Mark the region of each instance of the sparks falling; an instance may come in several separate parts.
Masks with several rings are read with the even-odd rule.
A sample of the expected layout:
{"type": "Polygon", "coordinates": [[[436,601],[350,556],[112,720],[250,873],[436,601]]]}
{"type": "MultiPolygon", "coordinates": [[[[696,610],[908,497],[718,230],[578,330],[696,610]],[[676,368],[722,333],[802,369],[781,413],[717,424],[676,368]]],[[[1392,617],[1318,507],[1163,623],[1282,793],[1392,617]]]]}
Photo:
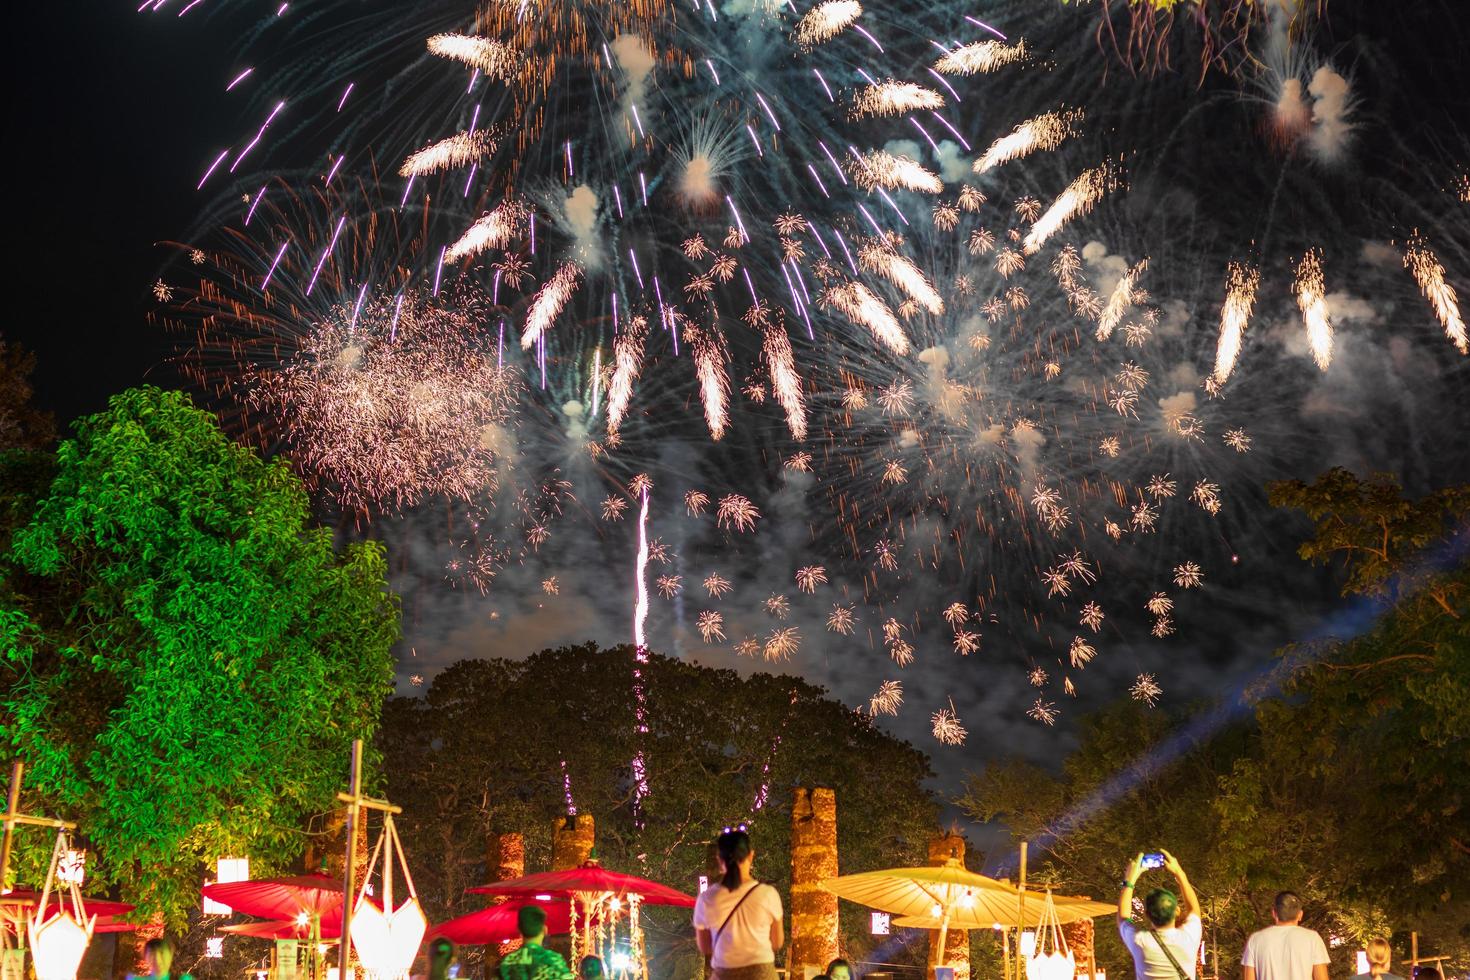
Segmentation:
{"type": "Polygon", "coordinates": [[[419,177],[476,164],[496,150],[498,142],[488,131],[460,133],[429,145],[406,158],[399,171],[402,177],[419,177]]]}
{"type": "Polygon", "coordinates": [[[567,262],[561,266],[536,294],[527,313],[526,324],[521,337],[521,348],[528,351],[550,327],[578,286],[582,273],[581,268],[574,262],[567,262]]]}
{"type": "Polygon", "coordinates": [[[1107,340],[1135,299],[1138,280],[1147,268],[1149,259],[1145,258],[1130,268],[1120,280],[1112,292],[1099,318],[1095,337],[1100,341],[1107,340]]]}
{"type": "Polygon", "coordinates": [[[858,0],[824,0],[806,13],[798,23],[795,32],[795,41],[804,50],[809,51],[817,45],[833,38],[857,21],[864,10],[858,0]]]}
{"type": "Polygon", "coordinates": [[[1462,354],[1470,353],[1465,322],[1461,314],[1455,290],[1445,281],[1445,271],[1424,237],[1416,233],[1407,241],[1404,258],[1405,267],[1409,270],[1443,326],[1447,337],[1462,354]]]}
{"type": "Polygon", "coordinates": [[[825,302],[845,315],[854,323],[868,328],[877,340],[895,354],[906,355],[910,349],[910,343],[896,317],[886,304],[864,284],[854,281],[830,288],[822,295],[825,302]]]}
{"type": "Polygon", "coordinates": [[[1315,248],[1305,254],[1298,266],[1293,289],[1300,309],[1314,359],[1321,370],[1325,371],[1330,365],[1333,347],[1333,330],[1325,299],[1325,288],[1320,256],[1315,248]]]}
{"type": "Polygon", "coordinates": [[[1074,123],[1081,120],[1081,113],[1075,111],[1046,112],[1021,123],[1010,133],[994,141],[973,165],[974,172],[982,173],[1006,163],[1040,151],[1053,151],[1074,132],[1074,123]]]}
{"type": "Polygon", "coordinates": [[[994,40],[965,45],[949,51],[937,61],[934,67],[940,73],[952,75],[969,75],[993,71],[1023,59],[1028,51],[1023,40],[1008,45],[994,40]]]}
{"type": "Polygon", "coordinates": [[[1114,180],[1110,166],[1106,164],[1080,173],[1034,224],[1023,240],[1023,249],[1026,254],[1035,254],[1045,242],[1068,222],[1089,213],[1109,189],[1114,180]]]}
{"type": "Polygon", "coordinates": [[[1243,263],[1232,261],[1229,266],[1227,293],[1221,312],[1220,334],[1217,347],[1214,380],[1223,384],[1229,377],[1234,367],[1241,347],[1242,339],[1251,315],[1260,278],[1259,271],[1243,263]]]}
{"type": "Polygon", "coordinates": [[[882,82],[865,86],[854,99],[852,113],[855,118],[867,116],[895,116],[921,109],[940,109],[945,103],[943,96],[935,90],[913,83],[889,79],[882,82]]]}

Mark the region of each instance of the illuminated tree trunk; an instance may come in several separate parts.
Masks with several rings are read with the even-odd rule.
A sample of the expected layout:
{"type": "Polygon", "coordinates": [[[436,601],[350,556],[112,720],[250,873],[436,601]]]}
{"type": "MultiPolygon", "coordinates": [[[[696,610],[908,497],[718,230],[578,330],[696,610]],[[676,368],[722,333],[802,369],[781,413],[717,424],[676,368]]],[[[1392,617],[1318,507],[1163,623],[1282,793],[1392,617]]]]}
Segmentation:
{"type": "MultiPolygon", "coordinates": [[[[519,832],[489,835],[487,853],[487,869],[491,882],[500,882],[522,877],[525,873],[524,838],[519,832]]],[[[499,953],[502,957],[520,945],[520,939],[512,939],[499,944],[499,953]]],[[[490,899],[491,906],[505,903],[510,899],[506,896],[495,896],[490,899]]]]}
{"type": "MultiPolygon", "coordinates": [[[[956,980],[970,980],[969,933],[963,929],[952,929],[947,932],[943,960],[939,958],[938,939],[938,930],[929,930],[928,977],[935,977],[935,968],[942,965],[953,967],[956,980]]],[[[966,848],[965,839],[957,833],[951,832],[928,841],[928,863],[932,866],[941,866],[951,859],[957,860],[963,867],[966,848]]]]}
{"type": "Polygon", "coordinates": [[[133,965],[131,971],[141,976],[147,976],[149,971],[144,952],[147,942],[163,936],[165,932],[165,923],[162,914],[155,914],[148,922],[139,925],[133,933],[133,965]]]}
{"type": "Polygon", "coordinates": [[[820,788],[813,789],[797,788],[793,805],[791,841],[791,943],[787,961],[790,978],[803,978],[809,966],[819,974],[828,962],[838,955],[838,897],[821,887],[822,880],[838,876],[837,825],[835,794],[832,789],[820,788]]]}
{"type": "Polygon", "coordinates": [[[579,814],[563,817],[556,817],[553,823],[552,859],[551,870],[556,871],[572,869],[580,866],[590,858],[595,845],[595,819],[589,814],[579,814]]]}
{"type": "Polygon", "coordinates": [[[1094,923],[1092,919],[1084,919],[1076,922],[1064,924],[1062,930],[1069,949],[1073,952],[1078,973],[1095,974],[1094,923]]]}

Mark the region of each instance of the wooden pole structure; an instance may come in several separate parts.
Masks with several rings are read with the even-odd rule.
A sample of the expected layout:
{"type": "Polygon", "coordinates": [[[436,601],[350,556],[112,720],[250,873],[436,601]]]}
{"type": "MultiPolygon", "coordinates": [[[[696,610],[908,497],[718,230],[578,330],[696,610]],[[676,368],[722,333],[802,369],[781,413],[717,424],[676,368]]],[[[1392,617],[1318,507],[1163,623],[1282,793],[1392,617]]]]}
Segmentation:
{"type": "MultiPolygon", "coordinates": [[[[343,875],[344,886],[339,961],[339,980],[346,980],[351,956],[350,928],[357,889],[355,855],[357,824],[362,809],[377,810],[386,814],[397,814],[402,812],[401,808],[386,801],[364,796],[362,792],[362,763],[363,741],[357,738],[352,744],[348,792],[337,794],[337,799],[347,805],[344,825],[347,839],[343,875]]],[[[385,904],[384,915],[392,915],[393,909],[385,904]]],[[[391,900],[391,895],[385,895],[385,900],[391,900]]]]}
{"type": "Polygon", "coordinates": [[[3,823],[3,840],[0,844],[0,894],[10,892],[6,883],[12,851],[13,833],[16,826],[38,826],[61,830],[73,830],[77,826],[74,822],[23,814],[19,811],[20,793],[24,770],[24,762],[17,761],[13,764],[12,776],[7,795],[7,806],[3,823]]]}
{"type": "Polygon", "coordinates": [[[1024,922],[1025,918],[1027,861],[1028,842],[1023,840],[1020,844],[1020,855],[1018,885],[1018,937],[1016,951],[1016,980],[1021,980],[1024,976],[1024,956],[1023,952],[1024,922]]]}

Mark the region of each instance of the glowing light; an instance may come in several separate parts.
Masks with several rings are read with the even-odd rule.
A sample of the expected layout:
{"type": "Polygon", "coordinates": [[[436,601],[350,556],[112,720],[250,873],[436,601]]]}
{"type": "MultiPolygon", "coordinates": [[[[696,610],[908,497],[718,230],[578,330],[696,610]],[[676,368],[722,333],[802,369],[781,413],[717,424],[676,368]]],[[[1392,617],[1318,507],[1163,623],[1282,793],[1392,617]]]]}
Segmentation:
{"type": "Polygon", "coordinates": [[[1325,288],[1320,256],[1316,249],[1312,249],[1305,254],[1297,267],[1293,289],[1300,309],[1313,357],[1319,369],[1326,371],[1330,364],[1333,350],[1333,329],[1325,299],[1325,288]]]}
{"type": "Polygon", "coordinates": [[[1407,241],[1404,259],[1405,266],[1410,272],[1434,310],[1445,331],[1447,337],[1462,354],[1470,353],[1470,342],[1455,290],[1445,280],[1445,271],[1424,237],[1416,233],[1407,241]]]}
{"type": "Polygon", "coordinates": [[[1220,334],[1217,346],[1216,359],[1213,377],[1218,383],[1224,383],[1231,374],[1241,348],[1242,339],[1251,315],[1260,278],[1258,270],[1239,262],[1230,262],[1226,297],[1221,312],[1220,334]]]}

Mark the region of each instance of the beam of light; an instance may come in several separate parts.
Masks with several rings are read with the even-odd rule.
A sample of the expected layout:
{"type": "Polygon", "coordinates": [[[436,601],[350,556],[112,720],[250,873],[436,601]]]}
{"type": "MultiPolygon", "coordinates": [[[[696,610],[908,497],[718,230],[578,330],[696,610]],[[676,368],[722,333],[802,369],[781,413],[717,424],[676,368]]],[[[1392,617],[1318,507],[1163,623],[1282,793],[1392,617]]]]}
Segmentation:
{"type": "Polygon", "coordinates": [[[346,88],[337,107],[337,113],[341,112],[355,85],[355,82],[350,82],[346,88]]]}
{"type": "Polygon", "coordinates": [[[1104,164],[1079,174],[1032,226],[1023,243],[1023,251],[1028,255],[1036,253],[1048,239],[1072,219],[1086,215],[1092,210],[1114,183],[1111,166],[1104,164]]]}
{"type": "Polygon", "coordinates": [[[315,268],[305,294],[310,295],[326,262],[333,250],[346,220],[345,213],[339,220],[329,242],[315,268]]]}
{"type": "Polygon", "coordinates": [[[1130,267],[1114,288],[1099,318],[1095,337],[1101,342],[1108,339],[1134,301],[1138,279],[1147,268],[1149,259],[1145,258],[1130,267]]]}
{"type": "Polygon", "coordinates": [[[446,252],[446,259],[451,262],[477,255],[489,249],[505,247],[517,233],[520,222],[526,218],[525,207],[518,202],[506,201],[499,205],[489,213],[476,220],[446,252]]]}
{"type": "Polygon", "coordinates": [[[268,184],[263,184],[252,200],[250,208],[248,209],[244,224],[248,227],[253,217],[256,209],[268,190],[268,184]]]}
{"type": "Polygon", "coordinates": [[[629,320],[628,329],[614,340],[614,372],[609,385],[607,409],[608,413],[607,426],[610,435],[617,433],[631,400],[633,387],[641,370],[647,322],[646,317],[636,316],[629,320]]]}
{"type": "Polygon", "coordinates": [[[528,350],[550,327],[578,286],[581,276],[581,268],[574,262],[567,262],[560,267],[535,295],[528,311],[526,322],[520,341],[523,350],[528,350]]]}
{"type": "Polygon", "coordinates": [[[852,323],[868,328],[876,340],[892,352],[901,356],[909,353],[910,343],[895,315],[881,299],[862,283],[854,281],[829,288],[823,295],[823,302],[842,312],[852,323]]]}
{"type": "Polygon", "coordinates": [[[939,72],[952,75],[968,75],[990,72],[1023,59],[1027,53],[1025,42],[1019,41],[1012,45],[994,41],[984,41],[962,46],[946,53],[935,64],[934,68],[939,72]]]}
{"type": "Polygon", "coordinates": [[[806,51],[836,36],[855,22],[863,13],[862,7],[858,0],[824,0],[805,14],[797,24],[794,34],[797,45],[806,51]]]}
{"type": "Polygon", "coordinates": [[[1455,290],[1445,281],[1445,271],[1424,237],[1416,232],[1407,242],[1403,261],[1432,307],[1448,338],[1462,354],[1470,353],[1465,322],[1460,311],[1455,290]]]}
{"type": "Polygon", "coordinates": [[[285,106],[285,102],[281,101],[273,108],[253,139],[246,146],[237,157],[230,167],[229,172],[233,173],[248,154],[260,142],[271,123],[285,106]]]}
{"type": "Polygon", "coordinates": [[[464,132],[431,144],[409,156],[400,167],[399,174],[405,177],[425,176],[449,169],[455,169],[476,162],[493,151],[498,143],[485,131],[472,133],[464,132]]]}
{"type": "Polygon", "coordinates": [[[1309,249],[1297,267],[1293,286],[1314,359],[1319,368],[1324,371],[1330,366],[1333,349],[1333,329],[1325,300],[1325,287],[1320,255],[1316,249],[1309,249]]]}
{"type": "Polygon", "coordinates": [[[206,171],[196,187],[196,191],[201,189],[212,174],[225,159],[230,151],[227,147],[216,159],[209,167],[206,171]]]}
{"type": "Polygon", "coordinates": [[[250,67],[245,69],[228,84],[225,90],[227,92],[231,91],[241,82],[254,72],[254,68],[250,67]]]}
{"type": "Polygon", "coordinates": [[[1226,297],[1221,310],[1220,329],[1214,372],[1215,381],[1222,384],[1228,379],[1235,365],[1252,311],[1260,278],[1258,270],[1243,263],[1232,261],[1229,265],[1226,297]]]}
{"type": "Polygon", "coordinates": [[[261,288],[262,292],[266,291],[277,267],[282,259],[289,245],[289,239],[283,242],[274,259],[262,283],[261,288]]]}
{"type": "Polygon", "coordinates": [[[636,566],[636,595],[634,611],[634,625],[635,662],[633,672],[637,748],[632,763],[635,811],[639,810],[649,791],[646,762],[641,744],[647,732],[645,693],[641,673],[648,660],[648,651],[645,627],[649,606],[649,600],[646,577],[649,554],[647,527],[649,511],[649,493],[646,487],[641,493],[639,525],[639,543],[636,566]]]}
{"type": "Polygon", "coordinates": [[[1054,150],[1074,132],[1074,124],[1082,119],[1079,111],[1054,111],[1041,114],[1019,124],[1008,134],[995,140],[973,165],[974,172],[982,173],[1008,162],[1024,157],[1034,152],[1054,150]]]}

